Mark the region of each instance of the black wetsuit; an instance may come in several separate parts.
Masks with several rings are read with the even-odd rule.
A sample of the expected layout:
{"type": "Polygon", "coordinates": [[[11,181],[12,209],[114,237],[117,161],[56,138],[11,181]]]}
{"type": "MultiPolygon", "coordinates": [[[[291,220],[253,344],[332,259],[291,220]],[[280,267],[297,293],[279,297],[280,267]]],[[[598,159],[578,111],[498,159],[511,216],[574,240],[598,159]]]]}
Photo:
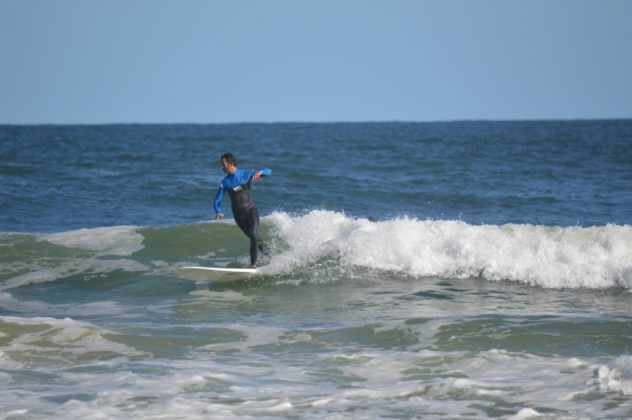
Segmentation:
{"type": "MultiPolygon", "coordinates": [[[[256,171],[254,170],[241,170],[237,169],[235,173],[227,175],[222,181],[214,201],[214,205],[216,213],[221,213],[220,204],[226,190],[231,198],[231,208],[236,222],[239,227],[250,239],[250,250],[251,264],[256,266],[259,251],[266,253],[265,246],[258,236],[259,221],[260,219],[257,208],[251,199],[251,180],[256,171]]],[[[271,170],[266,168],[262,170],[262,176],[268,176],[271,174],[271,170]]]]}

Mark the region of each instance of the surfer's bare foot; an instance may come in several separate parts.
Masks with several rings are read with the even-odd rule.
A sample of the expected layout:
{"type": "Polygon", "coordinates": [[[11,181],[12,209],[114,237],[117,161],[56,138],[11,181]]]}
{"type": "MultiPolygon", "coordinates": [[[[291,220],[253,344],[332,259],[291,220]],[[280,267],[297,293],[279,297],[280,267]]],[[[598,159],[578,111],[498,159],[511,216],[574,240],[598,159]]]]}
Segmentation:
{"type": "Polygon", "coordinates": [[[257,268],[257,265],[256,264],[252,264],[250,267],[250,268],[255,269],[257,268]]]}

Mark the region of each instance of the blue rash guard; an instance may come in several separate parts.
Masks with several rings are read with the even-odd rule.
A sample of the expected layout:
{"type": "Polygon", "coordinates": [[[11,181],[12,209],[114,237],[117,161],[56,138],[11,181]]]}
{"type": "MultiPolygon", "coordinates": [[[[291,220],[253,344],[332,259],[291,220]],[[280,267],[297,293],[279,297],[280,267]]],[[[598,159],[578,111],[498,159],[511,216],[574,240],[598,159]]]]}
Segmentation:
{"type": "MultiPolygon", "coordinates": [[[[231,197],[231,201],[234,214],[235,212],[235,207],[239,213],[239,210],[245,210],[249,207],[254,206],[250,198],[250,184],[252,177],[257,171],[253,169],[245,170],[236,169],[235,173],[226,175],[224,179],[221,182],[214,201],[214,209],[217,214],[223,213],[222,212],[220,205],[226,191],[228,191],[231,197]],[[242,191],[247,193],[242,199],[241,195],[242,191]]],[[[265,168],[261,170],[263,176],[270,176],[273,170],[265,168]]]]}
{"type": "MultiPolygon", "coordinates": [[[[217,214],[222,213],[220,205],[225,192],[228,192],[231,199],[231,207],[236,222],[239,227],[250,239],[250,247],[251,265],[256,265],[258,250],[266,253],[266,248],[262,241],[259,240],[258,235],[259,217],[258,210],[252,201],[250,193],[250,185],[253,175],[257,172],[253,169],[247,170],[241,170],[237,169],[233,174],[228,174],[221,182],[216,196],[214,202],[214,208],[217,214]]],[[[269,176],[272,172],[270,168],[265,168],[261,171],[263,176],[269,176]]]]}

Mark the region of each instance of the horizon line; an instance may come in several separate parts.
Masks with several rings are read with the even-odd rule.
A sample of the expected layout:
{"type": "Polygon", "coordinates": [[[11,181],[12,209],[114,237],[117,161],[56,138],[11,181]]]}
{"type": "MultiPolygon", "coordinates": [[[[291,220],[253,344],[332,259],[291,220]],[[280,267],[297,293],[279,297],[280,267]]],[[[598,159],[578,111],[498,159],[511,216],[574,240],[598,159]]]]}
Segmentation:
{"type": "Polygon", "coordinates": [[[580,117],[576,118],[526,118],[522,119],[514,118],[503,119],[481,118],[476,118],[424,120],[407,120],[403,119],[383,120],[315,120],[311,121],[307,120],[246,121],[206,122],[97,122],[40,122],[22,123],[0,122],[0,126],[80,126],[151,125],[263,125],[286,124],[367,124],[421,124],[444,123],[500,122],[570,122],[593,121],[617,121],[632,120],[632,117],[580,117]]]}

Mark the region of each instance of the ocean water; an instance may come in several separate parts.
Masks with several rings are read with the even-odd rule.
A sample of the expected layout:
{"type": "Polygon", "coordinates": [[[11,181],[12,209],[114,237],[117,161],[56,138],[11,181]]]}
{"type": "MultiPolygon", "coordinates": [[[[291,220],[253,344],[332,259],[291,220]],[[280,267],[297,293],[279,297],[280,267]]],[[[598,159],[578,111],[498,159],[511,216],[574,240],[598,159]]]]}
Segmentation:
{"type": "Polygon", "coordinates": [[[630,418],[632,409],[632,120],[596,121],[181,125],[0,126],[0,419],[124,418],[128,419],[287,418],[630,418]],[[271,167],[273,175],[255,184],[253,193],[262,217],[262,236],[272,250],[257,277],[220,286],[177,278],[176,268],[187,265],[240,266],[248,263],[248,242],[231,219],[226,197],[227,221],[213,221],[212,201],[222,175],[217,158],[229,150],[237,155],[240,167],[271,167]]]}

